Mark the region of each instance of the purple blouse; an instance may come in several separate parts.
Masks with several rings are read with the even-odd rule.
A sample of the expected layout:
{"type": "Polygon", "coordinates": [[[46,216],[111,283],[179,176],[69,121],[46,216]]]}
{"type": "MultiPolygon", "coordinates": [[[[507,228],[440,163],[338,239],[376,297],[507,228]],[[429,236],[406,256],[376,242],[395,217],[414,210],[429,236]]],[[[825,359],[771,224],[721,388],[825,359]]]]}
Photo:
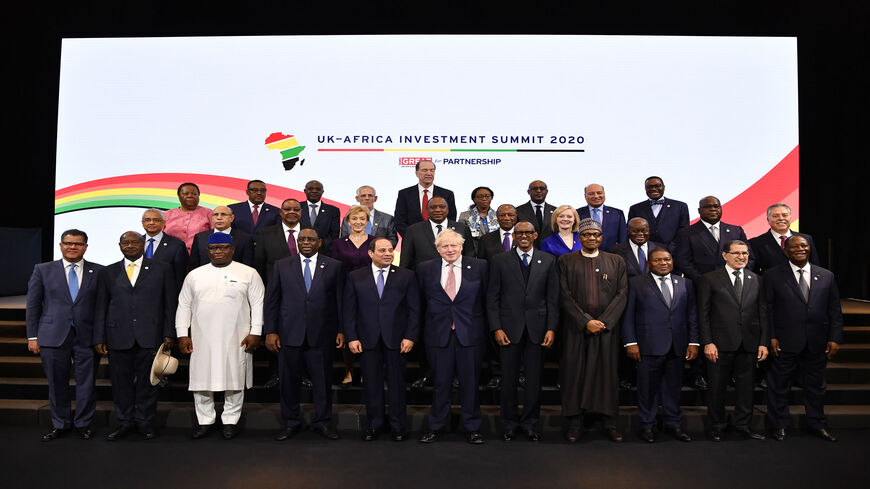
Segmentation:
{"type": "Polygon", "coordinates": [[[348,237],[340,238],[332,242],[330,250],[331,257],[342,262],[346,273],[371,265],[371,259],[368,254],[368,248],[371,241],[375,238],[369,234],[367,239],[358,249],[348,237]]]}
{"type": "Polygon", "coordinates": [[[165,211],[165,226],[164,231],[165,233],[178,238],[185,242],[189,254],[195,234],[213,228],[211,221],[212,210],[198,205],[197,208],[190,212],[186,212],[180,207],[165,211]]]}

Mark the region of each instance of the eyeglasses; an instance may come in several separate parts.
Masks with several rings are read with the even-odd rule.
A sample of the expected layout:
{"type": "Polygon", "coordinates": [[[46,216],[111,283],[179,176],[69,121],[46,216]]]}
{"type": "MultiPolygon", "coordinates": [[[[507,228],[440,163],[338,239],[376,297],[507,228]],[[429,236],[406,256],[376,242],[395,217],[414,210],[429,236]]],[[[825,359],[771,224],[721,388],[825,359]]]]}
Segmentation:
{"type": "Polygon", "coordinates": [[[61,244],[67,247],[88,247],[87,243],[81,242],[73,242],[63,241],[65,242],[61,242],[61,244]]]}
{"type": "Polygon", "coordinates": [[[514,234],[516,236],[521,236],[525,235],[526,236],[530,236],[536,233],[536,231],[515,231],[514,234]]]}
{"type": "Polygon", "coordinates": [[[142,221],[143,223],[158,222],[162,222],[165,220],[161,218],[143,218],[142,221]]]}
{"type": "Polygon", "coordinates": [[[725,252],[728,254],[740,256],[749,256],[749,252],[743,251],[739,251],[741,252],[725,252]]]}
{"type": "Polygon", "coordinates": [[[595,233],[580,233],[580,237],[585,238],[598,238],[602,236],[602,233],[598,232],[593,232],[595,233]]]}
{"type": "Polygon", "coordinates": [[[233,245],[227,244],[221,244],[219,245],[208,245],[207,248],[209,251],[228,250],[233,245]]]}

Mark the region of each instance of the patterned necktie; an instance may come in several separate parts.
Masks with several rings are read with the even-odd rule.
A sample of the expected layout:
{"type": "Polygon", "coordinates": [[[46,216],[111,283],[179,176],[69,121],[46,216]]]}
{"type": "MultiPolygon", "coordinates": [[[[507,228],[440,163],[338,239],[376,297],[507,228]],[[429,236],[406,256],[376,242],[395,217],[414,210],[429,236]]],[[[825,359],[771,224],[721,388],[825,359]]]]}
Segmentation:
{"type": "Polygon", "coordinates": [[[710,227],[710,230],[713,236],[717,243],[720,241],[720,235],[718,226],[714,225],[710,227]]]}
{"type": "Polygon", "coordinates": [[[132,285],[133,281],[133,275],[135,267],[135,264],[131,262],[126,269],[126,274],[128,279],[131,283],[132,285]]]}
{"type": "Polygon", "coordinates": [[[655,201],[651,200],[649,201],[651,205],[651,209],[655,217],[657,218],[662,208],[664,202],[663,198],[655,201]]]}
{"type": "Polygon", "coordinates": [[[668,277],[660,277],[662,294],[666,303],[669,308],[672,302],[671,292],[667,284],[668,277]]]}
{"type": "Polygon", "coordinates": [[[311,260],[305,257],[303,266],[304,268],[303,273],[304,283],[305,281],[306,292],[309,292],[311,287],[312,281],[312,277],[309,265],[311,260]]]}
{"type": "Polygon", "coordinates": [[[149,238],[148,241],[148,245],[146,248],[145,253],[145,257],[149,259],[153,257],[153,247],[155,239],[153,238],[149,238]]]}
{"type": "Polygon", "coordinates": [[[252,217],[252,221],[254,226],[258,225],[257,224],[259,214],[258,211],[258,204],[254,204],[253,206],[252,217]]]}
{"type": "Polygon", "coordinates": [[[505,251],[509,251],[511,247],[510,232],[505,232],[503,243],[504,252],[505,251]]]}
{"type": "Polygon", "coordinates": [[[804,276],[805,270],[799,268],[799,288],[803,296],[805,302],[808,302],[809,296],[809,286],[804,276]]]}
{"type": "Polygon", "coordinates": [[[738,304],[742,303],[743,284],[741,278],[740,270],[736,270],[732,272],[735,277],[734,285],[734,289],[738,302],[738,304]]]}
{"type": "Polygon", "coordinates": [[[313,225],[314,227],[317,216],[317,204],[311,204],[310,207],[311,207],[310,214],[310,223],[312,227],[313,225]]]}
{"type": "Polygon", "coordinates": [[[593,220],[598,223],[601,224],[601,209],[599,208],[594,208],[592,209],[593,213],[593,220]]]}
{"type": "Polygon", "coordinates": [[[423,192],[423,196],[421,204],[422,206],[421,210],[422,220],[429,220],[428,207],[429,198],[428,195],[428,190],[424,188],[423,192]]]}
{"type": "Polygon", "coordinates": [[[382,298],[383,293],[385,285],[384,276],[384,269],[379,269],[378,271],[377,284],[376,282],[379,299],[380,298],[382,298]]]}
{"type": "Polygon", "coordinates": [[[68,283],[70,295],[72,300],[75,301],[79,290],[78,277],[76,271],[77,264],[71,264],[69,273],[68,278],[68,283]]]}
{"type": "Polygon", "coordinates": [[[287,240],[290,256],[295,256],[298,252],[295,236],[294,237],[295,230],[291,229],[288,232],[288,242],[287,240]]]}
{"type": "Polygon", "coordinates": [[[637,254],[638,264],[643,273],[647,273],[648,271],[647,264],[647,260],[643,248],[639,245],[637,254]]]}

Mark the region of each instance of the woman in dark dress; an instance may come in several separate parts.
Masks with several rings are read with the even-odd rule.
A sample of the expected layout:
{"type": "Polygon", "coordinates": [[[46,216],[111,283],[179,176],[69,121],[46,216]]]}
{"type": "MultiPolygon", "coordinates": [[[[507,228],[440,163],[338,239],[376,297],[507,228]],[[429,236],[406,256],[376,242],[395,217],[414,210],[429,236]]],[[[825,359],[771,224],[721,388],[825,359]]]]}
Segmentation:
{"type": "MultiPolygon", "coordinates": [[[[346,274],[354,270],[372,265],[368,252],[369,242],[375,238],[365,232],[370,216],[368,209],[363,206],[351,206],[345,217],[350,229],[350,235],[337,239],[332,243],[331,252],[332,258],[341,261],[344,265],[344,270],[346,274]]],[[[352,373],[354,360],[353,355],[346,346],[342,351],[346,374],[341,385],[348,385],[352,383],[353,379],[352,373]]]]}

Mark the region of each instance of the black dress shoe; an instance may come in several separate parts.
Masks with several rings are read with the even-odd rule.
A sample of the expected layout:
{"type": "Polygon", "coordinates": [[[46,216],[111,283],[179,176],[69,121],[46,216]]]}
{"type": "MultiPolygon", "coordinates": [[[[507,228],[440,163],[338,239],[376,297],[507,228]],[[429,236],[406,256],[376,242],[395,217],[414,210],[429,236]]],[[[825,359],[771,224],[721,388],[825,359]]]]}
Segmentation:
{"type": "Polygon", "coordinates": [[[505,429],[503,433],[503,440],[506,441],[511,441],[514,439],[515,435],[515,430],[513,429],[505,429]]]}
{"type": "Polygon", "coordinates": [[[578,426],[578,428],[571,428],[566,432],[565,437],[568,442],[572,443],[576,443],[581,437],[581,431],[578,426]]]}
{"type": "Polygon", "coordinates": [[[692,440],[691,436],[686,432],[681,429],[682,428],[677,427],[677,428],[668,429],[667,431],[673,435],[676,440],[684,442],[691,442],[692,440]]]}
{"type": "Polygon", "coordinates": [[[108,441],[115,441],[120,439],[131,433],[134,429],[133,425],[126,424],[122,424],[116,429],[110,433],[105,436],[108,441]]]}
{"type": "Polygon", "coordinates": [[[198,425],[194,427],[191,435],[192,439],[200,439],[204,437],[210,433],[214,425],[198,425]]]}
{"type": "Polygon", "coordinates": [[[626,391],[631,390],[633,386],[631,382],[627,380],[622,380],[619,382],[619,386],[620,390],[626,391]]]}
{"type": "Polygon", "coordinates": [[[767,437],[765,435],[751,431],[749,428],[735,428],[735,432],[739,434],[742,437],[746,439],[759,440],[761,441],[766,440],[767,437]]]}
{"type": "Polygon", "coordinates": [[[709,431],[709,436],[712,442],[721,442],[722,440],[722,434],[720,430],[716,429],[709,431]]]}
{"type": "Polygon", "coordinates": [[[484,439],[482,435],[479,431],[473,431],[471,432],[467,432],[465,436],[468,443],[473,444],[484,444],[484,439]]]}
{"type": "Polygon", "coordinates": [[[362,437],[363,441],[373,441],[377,439],[379,435],[379,431],[373,428],[369,427],[364,432],[362,437]]]}
{"type": "Polygon", "coordinates": [[[237,436],[239,432],[238,426],[235,424],[225,424],[222,428],[222,435],[224,439],[229,440],[237,436]]]}
{"type": "Polygon", "coordinates": [[[525,432],[526,436],[529,441],[535,442],[539,441],[540,437],[540,434],[533,429],[527,429],[525,432]]]}
{"type": "Polygon", "coordinates": [[[701,391],[705,391],[709,389],[709,385],[707,381],[704,377],[699,375],[695,379],[693,383],[694,388],[701,391]]]}
{"type": "Polygon", "coordinates": [[[781,428],[780,429],[776,429],[771,432],[771,436],[774,440],[779,441],[784,441],[786,437],[786,433],[785,429],[781,428]]]}
{"type": "Polygon", "coordinates": [[[274,388],[278,386],[279,378],[277,374],[278,373],[273,373],[268,380],[264,383],[263,387],[267,389],[269,389],[274,388]]]}
{"type": "Polygon", "coordinates": [[[617,430],[616,428],[611,426],[605,428],[605,432],[612,442],[623,442],[623,437],[622,433],[617,430]]]}
{"type": "Polygon", "coordinates": [[[437,431],[427,431],[422,434],[418,440],[419,442],[424,443],[432,443],[438,440],[439,435],[437,431]]]}
{"type": "Polygon", "coordinates": [[[761,380],[756,383],[755,382],[755,387],[766,390],[768,387],[768,383],[767,385],[766,379],[762,378],[761,380]]]}
{"type": "Polygon", "coordinates": [[[644,428],[639,431],[639,437],[648,443],[655,443],[655,436],[654,431],[650,428],[644,428]]]}
{"type": "Polygon", "coordinates": [[[63,436],[69,432],[69,429],[65,429],[53,428],[51,431],[42,436],[42,441],[46,442],[54,440],[63,436]]]}
{"type": "Polygon", "coordinates": [[[273,438],[277,441],[283,441],[296,435],[300,433],[302,429],[302,425],[298,425],[290,427],[286,427],[277,433],[273,438]]]}
{"type": "Polygon", "coordinates": [[[313,386],[311,381],[310,379],[306,377],[302,377],[301,383],[303,388],[310,390],[313,386]]]}
{"type": "Polygon", "coordinates": [[[89,440],[93,438],[94,434],[92,430],[91,429],[86,427],[87,428],[77,428],[77,431],[80,439],[89,440]]]}
{"type": "Polygon", "coordinates": [[[408,438],[407,437],[406,433],[400,430],[392,430],[390,433],[390,437],[392,441],[396,442],[400,442],[404,441],[408,438]]]}
{"type": "Polygon", "coordinates": [[[817,430],[812,430],[812,433],[818,437],[827,441],[833,442],[837,442],[837,438],[826,429],[822,428],[817,430]]]}
{"type": "Polygon", "coordinates": [[[423,389],[424,387],[430,383],[430,381],[429,377],[425,376],[419,378],[412,382],[410,386],[412,389],[419,390],[423,389]]]}
{"type": "Polygon", "coordinates": [[[318,427],[312,428],[312,431],[330,440],[337,440],[340,438],[339,434],[336,429],[331,426],[325,425],[318,427]]]}
{"type": "Polygon", "coordinates": [[[452,382],[452,386],[451,386],[453,390],[457,390],[458,389],[460,384],[458,378],[454,378],[452,382]]]}
{"type": "Polygon", "coordinates": [[[157,437],[156,433],[152,426],[149,425],[147,426],[140,427],[138,431],[142,434],[145,440],[152,440],[157,437]]]}
{"type": "Polygon", "coordinates": [[[488,389],[493,390],[497,390],[501,388],[502,381],[501,376],[493,376],[489,381],[486,386],[488,389]]]}
{"type": "Polygon", "coordinates": [[[526,377],[524,374],[520,374],[518,377],[518,385],[523,388],[525,388],[526,382],[526,377]]]}

